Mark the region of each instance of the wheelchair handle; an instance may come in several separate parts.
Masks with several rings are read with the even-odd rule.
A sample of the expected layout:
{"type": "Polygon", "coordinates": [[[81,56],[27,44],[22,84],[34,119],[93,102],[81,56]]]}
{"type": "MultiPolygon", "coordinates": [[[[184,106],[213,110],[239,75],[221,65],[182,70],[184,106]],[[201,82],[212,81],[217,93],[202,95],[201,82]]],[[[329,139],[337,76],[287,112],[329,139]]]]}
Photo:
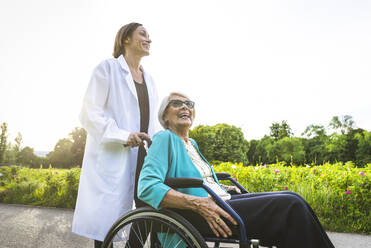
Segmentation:
{"type": "MultiPolygon", "coordinates": [[[[147,151],[148,149],[151,145],[152,144],[152,140],[149,138],[144,137],[140,136],[140,139],[143,141],[145,141],[144,144],[139,145],[142,146],[144,146],[146,149],[147,151]],[[145,144],[146,141],[147,144],[145,144]]],[[[124,147],[128,147],[129,146],[128,144],[124,144],[124,147]]]]}
{"type": "Polygon", "coordinates": [[[148,148],[151,146],[152,142],[153,141],[149,138],[143,137],[139,137],[143,140],[141,141],[146,141],[147,143],[148,148]]]}

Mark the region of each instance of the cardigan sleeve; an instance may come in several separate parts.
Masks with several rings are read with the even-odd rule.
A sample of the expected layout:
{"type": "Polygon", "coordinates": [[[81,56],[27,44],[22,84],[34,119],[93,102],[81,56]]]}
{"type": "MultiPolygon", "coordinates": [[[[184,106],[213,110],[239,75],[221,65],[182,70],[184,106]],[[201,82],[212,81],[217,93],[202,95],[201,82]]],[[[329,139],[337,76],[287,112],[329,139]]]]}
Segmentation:
{"type": "Polygon", "coordinates": [[[156,209],[161,209],[160,205],[163,199],[166,194],[171,188],[164,184],[169,167],[171,163],[172,152],[170,148],[171,144],[171,137],[168,131],[160,131],[153,137],[153,141],[151,146],[146,157],[138,180],[138,198],[143,201],[150,205],[156,209]]]}

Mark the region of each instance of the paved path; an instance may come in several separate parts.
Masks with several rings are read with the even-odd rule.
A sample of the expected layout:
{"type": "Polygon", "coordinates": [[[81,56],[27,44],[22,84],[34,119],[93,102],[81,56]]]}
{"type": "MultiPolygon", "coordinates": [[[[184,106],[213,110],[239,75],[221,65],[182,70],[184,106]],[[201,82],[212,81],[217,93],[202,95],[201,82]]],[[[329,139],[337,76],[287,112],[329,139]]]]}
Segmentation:
{"type": "MultiPolygon", "coordinates": [[[[3,248],[87,248],[93,248],[93,242],[86,238],[81,237],[72,233],[71,228],[73,210],[65,209],[34,207],[19,205],[0,204],[0,247],[3,248]]],[[[366,235],[335,233],[329,233],[330,238],[333,242],[336,248],[371,248],[371,236],[366,235]]]]}

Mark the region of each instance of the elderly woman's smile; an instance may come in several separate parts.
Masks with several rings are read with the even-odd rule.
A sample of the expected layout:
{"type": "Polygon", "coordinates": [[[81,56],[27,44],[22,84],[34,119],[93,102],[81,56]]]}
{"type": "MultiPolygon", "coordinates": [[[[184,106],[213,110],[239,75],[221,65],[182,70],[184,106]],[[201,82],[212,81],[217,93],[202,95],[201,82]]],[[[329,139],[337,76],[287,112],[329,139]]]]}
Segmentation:
{"type": "Polygon", "coordinates": [[[191,117],[191,115],[188,111],[187,112],[183,112],[179,114],[179,117],[183,119],[191,119],[190,115],[191,117]]]}
{"type": "Polygon", "coordinates": [[[167,106],[166,110],[164,114],[164,121],[166,122],[169,129],[176,133],[181,130],[187,132],[192,125],[194,116],[194,103],[187,98],[182,96],[176,95],[172,95],[167,106]]]}

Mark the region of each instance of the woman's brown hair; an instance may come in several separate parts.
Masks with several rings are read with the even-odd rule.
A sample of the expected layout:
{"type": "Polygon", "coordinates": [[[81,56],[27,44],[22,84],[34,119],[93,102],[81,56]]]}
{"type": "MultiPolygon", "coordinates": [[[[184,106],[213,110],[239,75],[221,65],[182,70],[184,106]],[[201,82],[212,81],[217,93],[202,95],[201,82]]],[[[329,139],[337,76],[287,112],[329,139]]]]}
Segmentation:
{"type": "Polygon", "coordinates": [[[137,28],[138,27],[143,25],[139,23],[132,22],[132,23],[127,24],[120,28],[121,29],[117,32],[114,44],[114,48],[113,55],[114,58],[118,58],[121,54],[124,55],[125,55],[125,50],[124,43],[127,38],[132,36],[133,33],[137,28]]]}

